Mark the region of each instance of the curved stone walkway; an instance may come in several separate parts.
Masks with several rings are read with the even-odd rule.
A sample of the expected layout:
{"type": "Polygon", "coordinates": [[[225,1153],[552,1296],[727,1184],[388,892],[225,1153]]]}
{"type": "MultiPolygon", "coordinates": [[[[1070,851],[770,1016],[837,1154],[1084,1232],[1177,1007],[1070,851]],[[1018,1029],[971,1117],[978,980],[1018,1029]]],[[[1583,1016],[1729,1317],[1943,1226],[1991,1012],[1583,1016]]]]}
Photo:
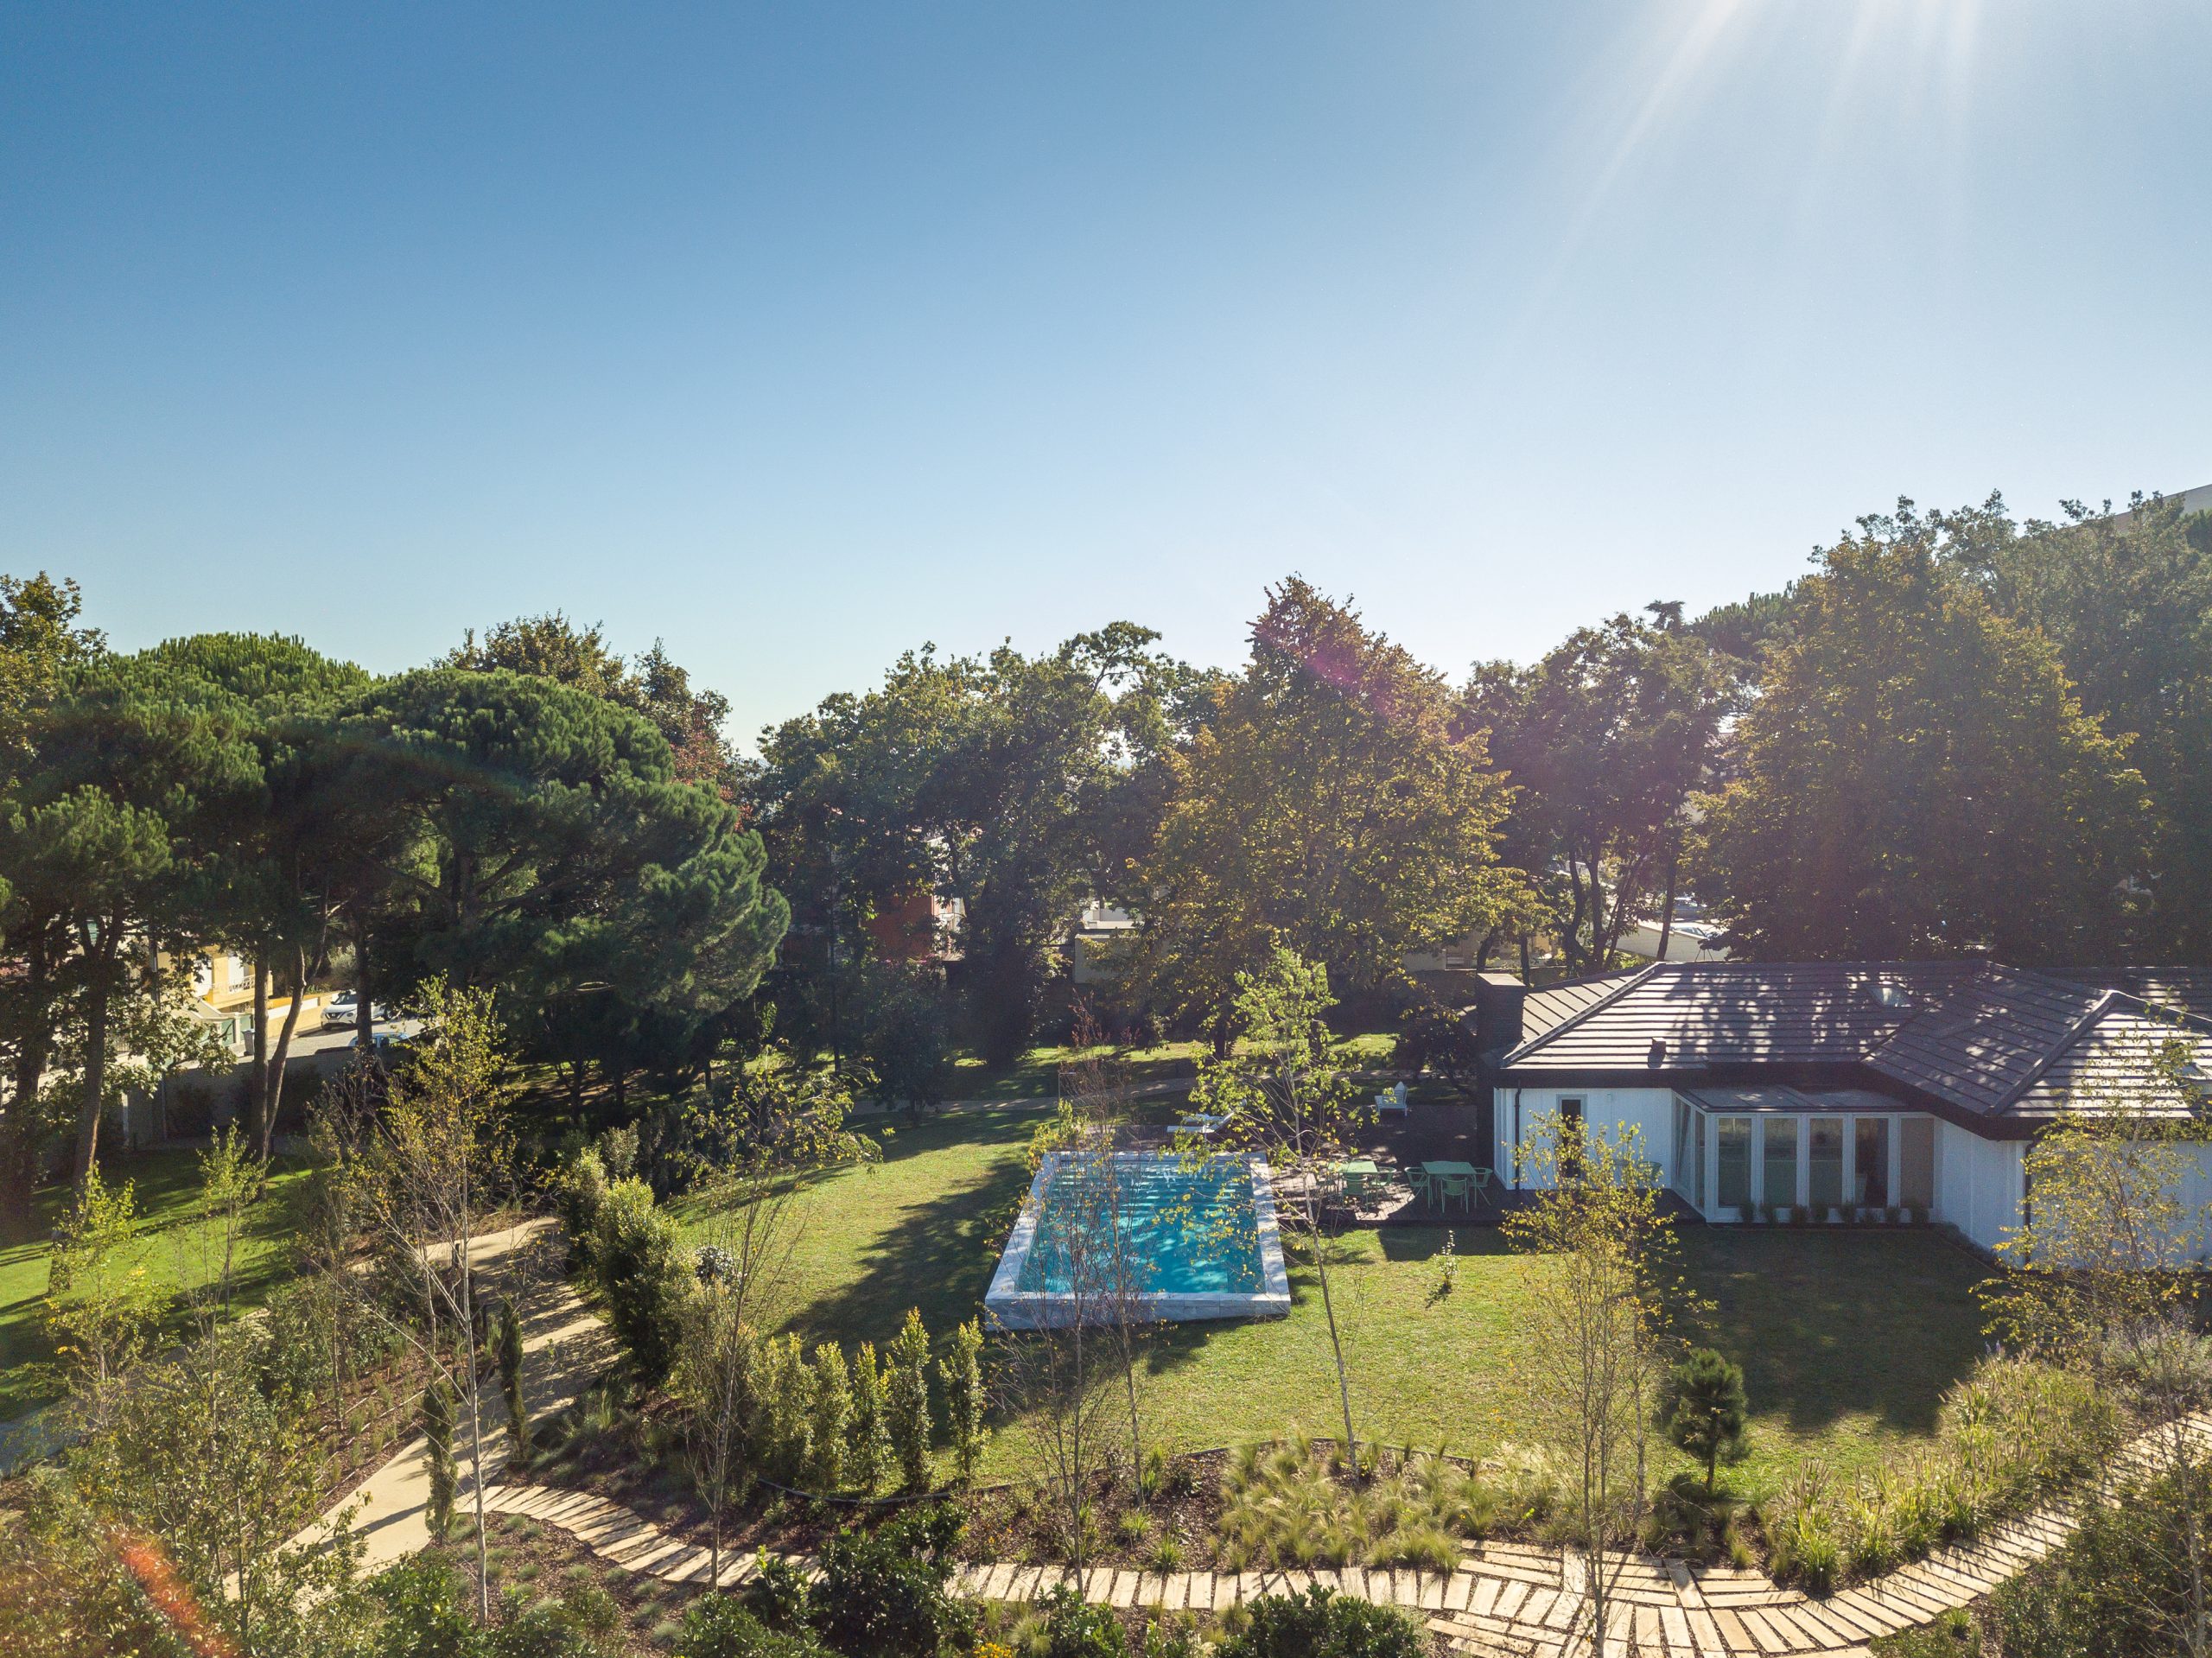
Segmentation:
{"type": "MultiPolygon", "coordinates": [[[[1948,1548],[1859,1587],[1820,1599],[1777,1585],[1759,1572],[1690,1565],[1641,1554],[1607,1557],[1613,1596],[1606,1653],[1712,1658],[1866,1658],[1868,1640],[1927,1622],[1984,1594],[2063,1542],[2073,1521],[2054,1509],[2001,1525],[1969,1547],[1948,1548]]],[[[1587,1559],[1576,1550],[1497,1542],[1469,1546],[1453,1572],[1351,1568],[1305,1572],[1156,1573],[1105,1567],[1090,1569],[1080,1587],[1096,1604],[1215,1612],[1263,1593],[1301,1592],[1310,1583],[1418,1613],[1454,1652],[1542,1658],[1588,1652],[1587,1559]]],[[[706,1585],[709,1551],[670,1536],[625,1506],[586,1492],[555,1486],[505,1485],[486,1488],[487,1510],[533,1520],[569,1533],[612,1566],[673,1582],[706,1585]]],[[[1077,1578],[1071,1568],[980,1563],[963,1568],[957,1586],[978,1598],[1003,1602],[1031,1601],[1077,1578]]],[[[720,1585],[741,1585],[758,1569],[751,1553],[724,1556],[720,1585]]],[[[793,1554],[790,1563],[811,1571],[812,1559],[793,1554]]]]}

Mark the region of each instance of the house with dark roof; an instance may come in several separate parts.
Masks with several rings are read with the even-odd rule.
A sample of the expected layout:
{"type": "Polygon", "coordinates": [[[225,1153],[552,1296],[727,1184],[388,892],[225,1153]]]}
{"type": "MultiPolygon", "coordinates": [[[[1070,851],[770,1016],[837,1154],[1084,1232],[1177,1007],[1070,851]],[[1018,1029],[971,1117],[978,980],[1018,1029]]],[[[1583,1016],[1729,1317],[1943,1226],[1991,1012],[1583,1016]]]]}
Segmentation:
{"type": "MultiPolygon", "coordinates": [[[[1770,963],[1705,961],[1672,962],[1537,991],[1501,975],[1486,976],[1475,1018],[1493,1067],[1492,1120],[1497,1170],[1518,1170],[1531,1138],[1576,1120],[1595,1131],[1635,1127],[1661,1182],[1709,1222],[1737,1222],[1783,1209],[1827,1219],[1864,1211],[1910,1211],[1991,1249],[2022,1222],[2029,1193],[2024,1152],[2037,1135],[2070,1113],[2127,1109],[2196,1115],[2212,1082],[2212,975],[2200,970],[2107,969],[2064,975],[1979,962],[1770,963]],[[2177,1041],[2187,1059],[2177,1084],[2160,1057],[2177,1041]]],[[[2182,1197],[2195,1208],[2212,1198],[2212,1156],[2182,1197]]]]}

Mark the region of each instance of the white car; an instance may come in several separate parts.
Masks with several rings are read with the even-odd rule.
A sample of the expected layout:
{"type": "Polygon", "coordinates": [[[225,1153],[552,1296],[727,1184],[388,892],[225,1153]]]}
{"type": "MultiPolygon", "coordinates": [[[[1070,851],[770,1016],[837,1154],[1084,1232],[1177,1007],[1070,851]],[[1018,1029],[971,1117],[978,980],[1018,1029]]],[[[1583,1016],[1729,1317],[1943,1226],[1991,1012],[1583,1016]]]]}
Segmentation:
{"type": "Polygon", "coordinates": [[[353,1026],[358,1022],[359,994],[351,988],[336,993],[324,1002],[322,1011],[322,1028],[327,1029],[353,1026]]]}

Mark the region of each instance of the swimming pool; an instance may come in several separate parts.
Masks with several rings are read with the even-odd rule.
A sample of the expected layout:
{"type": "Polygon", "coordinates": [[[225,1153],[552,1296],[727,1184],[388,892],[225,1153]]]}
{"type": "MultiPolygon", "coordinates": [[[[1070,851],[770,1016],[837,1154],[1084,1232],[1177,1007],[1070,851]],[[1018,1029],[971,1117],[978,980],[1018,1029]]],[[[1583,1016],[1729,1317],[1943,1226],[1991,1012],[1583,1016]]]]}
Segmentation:
{"type": "Polygon", "coordinates": [[[1257,1158],[1237,1154],[1191,1160],[1169,1153],[1121,1153],[1106,1155],[1052,1153],[1042,1163],[985,1298],[986,1310],[1007,1328],[1026,1329],[1110,1322],[1123,1315],[1141,1321],[1178,1322],[1287,1315],[1290,1299],[1268,1166],[1257,1158]]]}

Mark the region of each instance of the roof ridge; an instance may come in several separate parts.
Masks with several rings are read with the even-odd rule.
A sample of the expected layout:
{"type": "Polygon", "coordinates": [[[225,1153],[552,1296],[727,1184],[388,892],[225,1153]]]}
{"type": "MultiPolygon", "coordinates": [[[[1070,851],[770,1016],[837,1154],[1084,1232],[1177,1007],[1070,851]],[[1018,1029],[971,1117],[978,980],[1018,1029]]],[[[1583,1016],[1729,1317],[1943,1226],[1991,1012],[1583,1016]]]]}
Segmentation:
{"type": "MultiPolygon", "coordinates": [[[[1592,1016],[1664,967],[1689,965],[1654,961],[1643,969],[1634,970],[1606,994],[1529,1041],[1507,1052],[1502,1063],[1507,1066],[1592,1016]]],[[[1564,985],[1549,988],[1564,988],[1564,985]]]]}
{"type": "Polygon", "coordinates": [[[2090,1007],[2071,1023],[2065,1032],[2030,1070],[2025,1078],[2001,1096],[1993,1108],[1993,1114],[2010,1110],[2125,993],[2107,988],[2098,994],[2090,1007]]]}

